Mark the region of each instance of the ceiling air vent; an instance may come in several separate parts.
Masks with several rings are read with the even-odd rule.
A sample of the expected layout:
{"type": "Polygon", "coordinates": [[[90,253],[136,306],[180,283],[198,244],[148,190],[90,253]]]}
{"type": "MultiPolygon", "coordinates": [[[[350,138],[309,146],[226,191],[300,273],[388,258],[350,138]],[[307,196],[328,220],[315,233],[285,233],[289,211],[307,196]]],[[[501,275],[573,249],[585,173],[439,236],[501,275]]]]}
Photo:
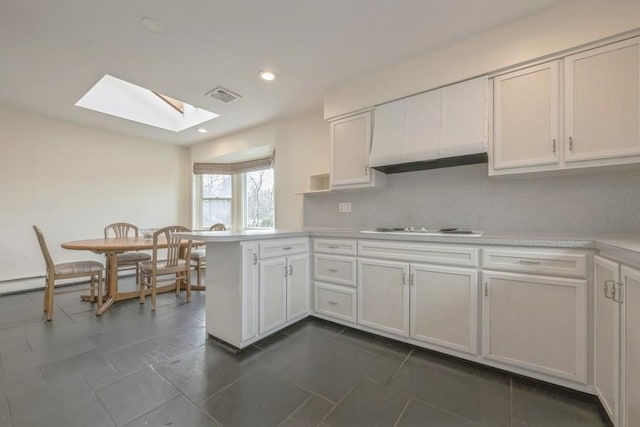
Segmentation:
{"type": "Polygon", "coordinates": [[[206,93],[206,95],[216,100],[225,104],[231,103],[241,97],[240,95],[221,87],[218,87],[206,93]]]}

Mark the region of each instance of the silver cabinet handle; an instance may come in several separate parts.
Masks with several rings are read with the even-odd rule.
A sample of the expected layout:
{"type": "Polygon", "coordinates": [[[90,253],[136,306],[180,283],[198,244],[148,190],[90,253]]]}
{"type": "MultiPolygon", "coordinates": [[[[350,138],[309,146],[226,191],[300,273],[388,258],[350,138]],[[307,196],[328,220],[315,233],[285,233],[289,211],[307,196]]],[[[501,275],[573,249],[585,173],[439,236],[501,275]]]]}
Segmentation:
{"type": "Polygon", "coordinates": [[[340,270],[336,268],[328,268],[328,271],[331,272],[337,272],[340,270]]]}
{"type": "Polygon", "coordinates": [[[484,293],[485,297],[488,297],[488,283],[485,283],[484,289],[484,293]]]}
{"type": "Polygon", "coordinates": [[[624,303],[622,293],[624,284],[620,282],[615,282],[613,286],[612,299],[614,301],[620,304],[624,303]],[[616,285],[620,286],[618,287],[618,291],[616,291],[616,285]],[[617,298],[615,297],[618,296],[617,298]]]}
{"type": "Polygon", "coordinates": [[[538,265],[541,263],[538,261],[533,261],[523,260],[519,260],[518,262],[523,265],[538,265]]]}
{"type": "Polygon", "coordinates": [[[556,139],[553,139],[552,142],[552,153],[556,154],[556,139]]]}
{"type": "Polygon", "coordinates": [[[405,285],[407,284],[407,273],[403,273],[402,276],[402,284],[405,285]]]}
{"type": "Polygon", "coordinates": [[[570,135],[569,138],[569,151],[573,151],[573,139],[570,135]]]}
{"type": "Polygon", "coordinates": [[[287,277],[288,275],[288,270],[287,265],[282,266],[284,267],[284,277],[287,277]]]}
{"type": "Polygon", "coordinates": [[[335,245],[329,245],[328,248],[331,249],[339,249],[339,246],[335,245]]]}
{"type": "Polygon", "coordinates": [[[257,254],[253,253],[252,256],[253,254],[253,265],[257,265],[257,254]]]}
{"type": "Polygon", "coordinates": [[[410,275],[410,286],[415,286],[415,282],[416,274],[415,272],[410,275]]]}
{"type": "Polygon", "coordinates": [[[612,287],[614,294],[615,292],[615,283],[617,283],[613,280],[606,280],[604,283],[604,287],[603,289],[604,293],[604,297],[608,299],[612,299],[612,296],[609,295],[609,286],[610,284],[613,285],[612,287]]]}
{"type": "Polygon", "coordinates": [[[282,250],[290,250],[293,248],[290,246],[286,246],[288,247],[283,247],[282,250]]]}
{"type": "Polygon", "coordinates": [[[334,301],[329,301],[327,302],[331,305],[338,305],[338,302],[334,301]]]}
{"type": "Polygon", "coordinates": [[[290,276],[293,275],[293,266],[291,263],[289,266],[289,274],[290,276]]]}
{"type": "Polygon", "coordinates": [[[366,164],[364,169],[365,175],[369,175],[369,166],[367,165],[366,164]]]}

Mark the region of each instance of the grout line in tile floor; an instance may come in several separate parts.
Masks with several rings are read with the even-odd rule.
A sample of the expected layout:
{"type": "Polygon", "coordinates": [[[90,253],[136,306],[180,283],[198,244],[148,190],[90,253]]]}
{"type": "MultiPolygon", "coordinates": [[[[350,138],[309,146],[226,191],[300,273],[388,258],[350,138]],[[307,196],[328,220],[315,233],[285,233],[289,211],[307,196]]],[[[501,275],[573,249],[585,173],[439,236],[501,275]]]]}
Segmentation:
{"type": "Polygon", "coordinates": [[[460,419],[462,419],[474,425],[482,426],[483,424],[480,423],[465,417],[459,414],[446,409],[429,402],[425,401],[413,396],[411,396],[409,400],[415,400],[415,401],[431,407],[460,419]]]}
{"type": "Polygon", "coordinates": [[[280,427],[283,423],[287,421],[307,404],[314,396],[315,395],[311,395],[306,399],[297,407],[280,422],[276,427],[280,427]]]}
{"type": "Polygon", "coordinates": [[[317,424],[318,426],[324,423],[324,422],[334,411],[343,401],[358,385],[362,383],[363,379],[359,379],[359,380],[355,382],[335,404],[324,416],[317,424]]]}
{"type": "Polygon", "coordinates": [[[276,375],[281,379],[282,379],[303,390],[309,393],[313,396],[315,396],[324,400],[327,401],[333,405],[337,404],[337,402],[335,402],[327,397],[322,395],[307,388],[295,382],[287,377],[280,375],[276,375]]]}
{"type": "Polygon", "coordinates": [[[405,412],[407,408],[410,403],[412,398],[410,397],[405,404],[399,414],[394,423],[392,427],[397,427],[397,426],[405,412]]]}

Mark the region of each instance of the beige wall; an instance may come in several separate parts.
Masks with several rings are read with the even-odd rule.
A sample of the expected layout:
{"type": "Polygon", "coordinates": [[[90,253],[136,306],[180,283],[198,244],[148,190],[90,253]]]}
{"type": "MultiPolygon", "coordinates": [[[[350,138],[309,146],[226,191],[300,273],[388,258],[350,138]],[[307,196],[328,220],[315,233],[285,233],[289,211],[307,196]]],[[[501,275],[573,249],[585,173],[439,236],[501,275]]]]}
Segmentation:
{"type": "Polygon", "coordinates": [[[289,119],[271,123],[240,132],[218,139],[197,144],[191,147],[191,156],[193,162],[207,162],[216,157],[267,145],[276,146],[275,175],[275,193],[276,227],[280,229],[302,228],[302,196],[293,193],[308,189],[309,175],[329,172],[329,124],[323,119],[321,109],[289,119]]]}
{"type": "Polygon", "coordinates": [[[438,50],[399,63],[391,67],[380,70],[329,90],[325,95],[324,118],[330,118],[434,88],[519,64],[615,35],[638,29],[640,25],[640,0],[573,0],[560,3],[548,9],[438,50]]]}
{"type": "Polygon", "coordinates": [[[3,242],[0,248],[0,281],[42,275],[46,269],[31,226],[35,223],[43,229],[55,263],[80,259],[104,259],[86,252],[62,250],[59,243],[66,241],[102,236],[104,226],[112,222],[125,221],[144,227],[156,227],[177,223],[188,225],[190,216],[189,195],[189,149],[43,118],[6,108],[0,108],[0,224],[3,242]]]}

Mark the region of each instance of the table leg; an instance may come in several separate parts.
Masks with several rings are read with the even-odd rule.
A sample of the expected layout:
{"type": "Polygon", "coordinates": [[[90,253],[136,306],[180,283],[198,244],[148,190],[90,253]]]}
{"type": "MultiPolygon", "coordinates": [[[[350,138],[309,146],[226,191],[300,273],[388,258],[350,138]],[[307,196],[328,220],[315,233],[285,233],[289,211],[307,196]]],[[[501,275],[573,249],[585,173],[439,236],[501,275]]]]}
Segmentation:
{"type": "Polygon", "coordinates": [[[96,315],[101,315],[115,302],[117,295],[117,284],[118,278],[117,261],[116,252],[109,252],[106,254],[107,262],[106,274],[107,290],[107,294],[106,298],[104,302],[96,311],[96,315]]]}

